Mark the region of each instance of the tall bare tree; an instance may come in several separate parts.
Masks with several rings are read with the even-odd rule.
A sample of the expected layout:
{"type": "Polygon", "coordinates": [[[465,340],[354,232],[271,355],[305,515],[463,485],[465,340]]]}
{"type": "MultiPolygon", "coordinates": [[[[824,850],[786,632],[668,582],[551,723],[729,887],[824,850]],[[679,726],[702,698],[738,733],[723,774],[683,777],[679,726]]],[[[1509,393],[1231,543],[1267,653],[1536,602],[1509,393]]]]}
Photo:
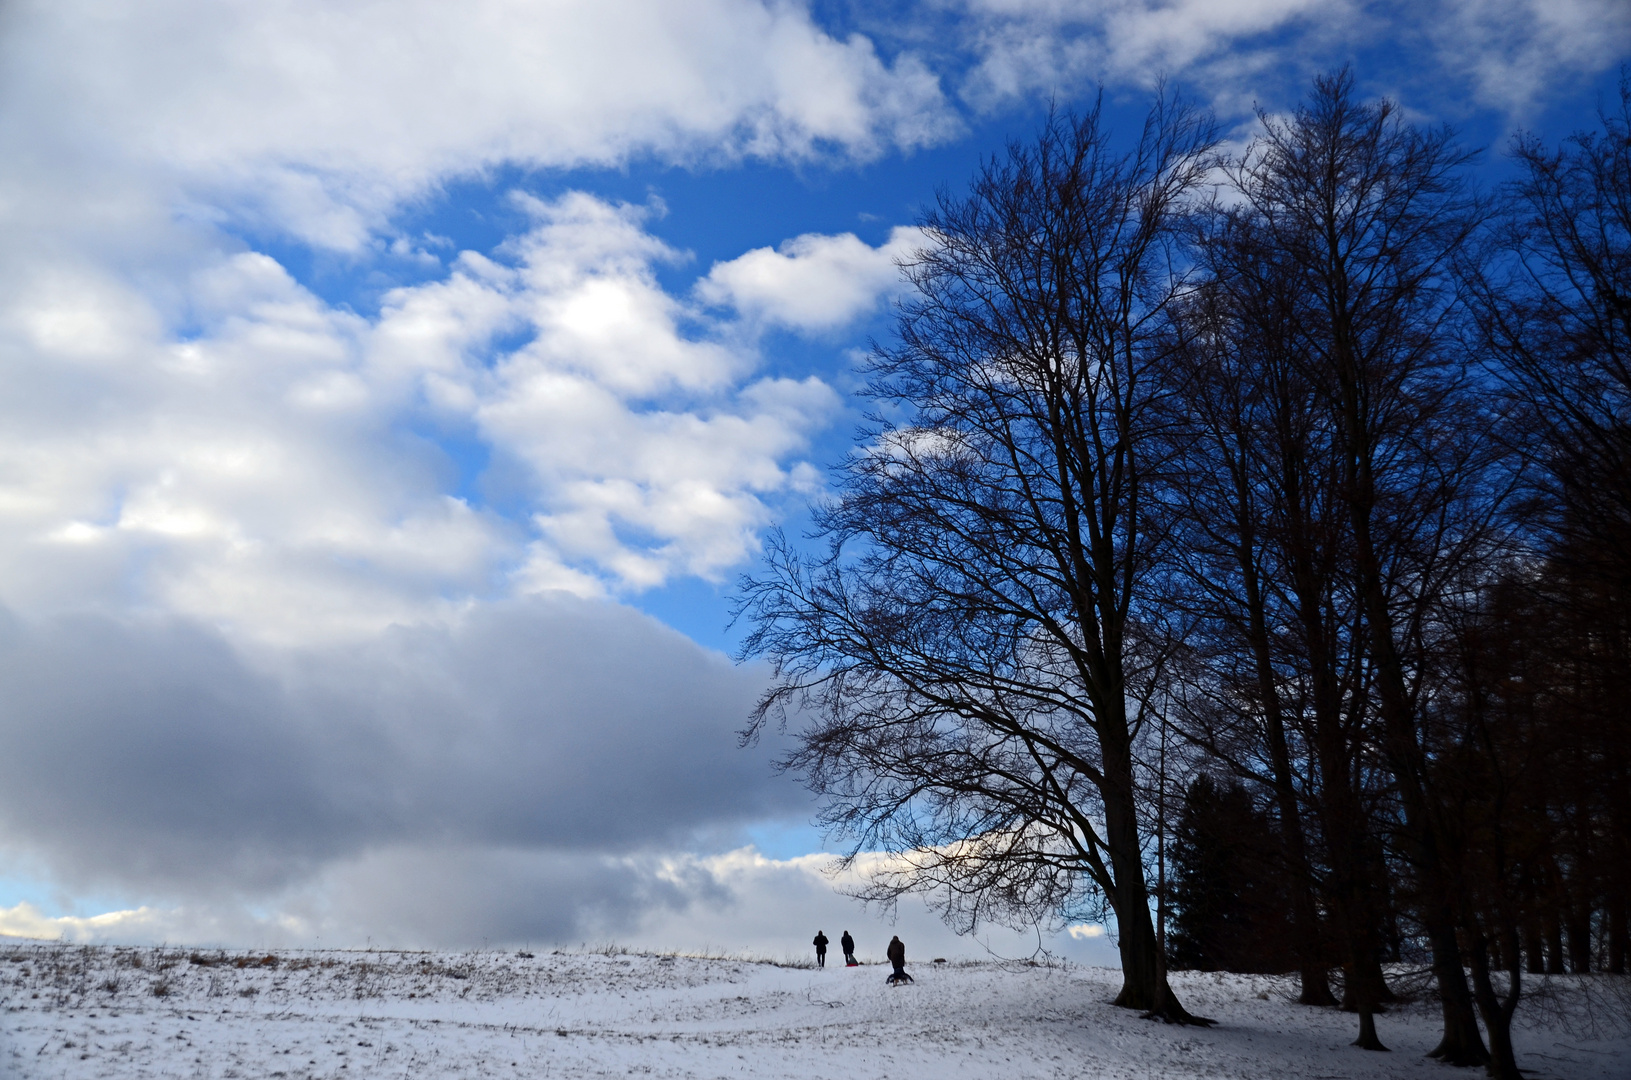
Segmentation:
{"type": "Polygon", "coordinates": [[[1476,793],[1465,799],[1468,896],[1480,899],[1465,916],[1477,999],[1491,1035],[1495,1075],[1518,1076],[1509,1033],[1524,971],[1563,973],[1566,959],[1580,973],[1594,966],[1593,923],[1598,921],[1610,970],[1625,970],[1631,883],[1631,730],[1624,705],[1631,655],[1631,347],[1631,77],[1622,77],[1617,107],[1602,111],[1600,130],[1576,133],[1554,148],[1530,135],[1514,140],[1519,176],[1509,186],[1498,246],[1470,278],[1477,288],[1480,336],[1513,410],[1501,432],[1522,462],[1528,495],[1514,518],[1528,549],[1463,621],[1463,673],[1451,714],[1463,733],[1453,775],[1479,777],[1476,793]],[[1508,973],[1505,995],[1496,996],[1488,955],[1499,955],[1508,973]]]}
{"type": "Polygon", "coordinates": [[[1577,133],[1554,150],[1530,135],[1516,139],[1513,152],[1522,173],[1510,188],[1502,247],[1513,256],[1481,280],[1481,324],[1500,361],[1498,372],[1516,400],[1524,404],[1537,492],[1537,522],[1554,540],[1554,556],[1566,559],[1579,552],[1582,572],[1602,578],[1623,595],[1631,594],[1631,79],[1621,83],[1618,109],[1601,115],[1602,131],[1577,133]]]}
{"type": "MultiPolygon", "coordinates": [[[[1295,274],[1299,326],[1297,353],[1329,416],[1352,557],[1349,571],[1364,626],[1363,639],[1386,760],[1395,779],[1404,818],[1401,834],[1420,895],[1417,908],[1432,949],[1444,1007],[1444,1037],[1434,1054],[1461,1065],[1487,1061],[1457,943],[1454,898],[1445,863],[1451,840],[1429,788],[1420,708],[1436,613],[1469,561],[1480,557],[1488,538],[1487,453],[1460,324],[1468,309],[1457,271],[1487,219],[1487,207],[1469,188],[1464,169],[1471,158],[1447,131],[1415,128],[1390,102],[1360,103],[1349,71],[1317,79],[1310,100],[1285,122],[1263,116],[1263,132],[1235,171],[1235,184],[1269,245],[1295,274]]],[[[1379,1049],[1380,1044],[1363,1009],[1360,1044],[1379,1049]]]]}
{"type": "Polygon", "coordinates": [[[1347,995],[1357,1006],[1383,994],[1376,939],[1375,884],[1364,870],[1370,837],[1354,764],[1365,744],[1365,711],[1354,707],[1362,675],[1352,645],[1357,613],[1342,570],[1351,553],[1338,500],[1331,427],[1296,350],[1301,329],[1297,283],[1245,211],[1219,209],[1209,216],[1198,247],[1209,278],[1184,313],[1192,328],[1175,382],[1173,435],[1183,464],[1174,470],[1176,603],[1196,615],[1190,646],[1201,662],[1179,702],[1183,730],[1214,759],[1273,793],[1285,865],[1294,883],[1291,901],[1304,1004],[1332,1004],[1318,909],[1331,909],[1348,961],[1347,995]],[[1329,852],[1316,859],[1305,824],[1306,805],[1329,852]],[[1355,995],[1361,980],[1374,992],[1355,995]]]}
{"type": "Polygon", "coordinates": [[[1562,971],[1565,931],[1576,970],[1589,966],[1593,895],[1603,895],[1610,967],[1623,972],[1631,945],[1631,794],[1631,726],[1618,702],[1628,669],[1624,612],[1631,607],[1631,75],[1623,75],[1616,106],[1602,111],[1599,130],[1576,133],[1554,149],[1533,136],[1520,137],[1513,148],[1521,173],[1511,187],[1504,239],[1514,258],[1482,279],[1482,324],[1500,362],[1496,370],[1521,409],[1535,513],[1526,521],[1557,582],[1565,584],[1576,623],[1593,627],[1559,681],[1558,694],[1594,742],[1570,771],[1599,776],[1606,823],[1582,812],[1568,815],[1569,835],[1560,838],[1541,887],[1555,902],[1534,918],[1550,970],[1562,971]]]}
{"type": "Polygon", "coordinates": [[[766,572],[743,583],[743,609],[754,625],[743,652],[772,659],[778,679],[761,703],[749,734],[798,707],[797,746],[784,763],[825,798],[826,824],[854,838],[856,851],[878,847],[901,853],[892,870],[874,879],[875,898],[932,890],[952,919],[1016,921],[1106,905],[1114,914],[1125,982],[1116,1003],[1192,1022],[1167,986],[1151,917],[1136,761],[1169,643],[1154,583],[1165,533],[1150,488],[1161,480],[1159,376],[1177,342],[1172,311],[1189,286],[1181,246],[1182,221],[1213,164],[1213,123],[1174,97],[1159,98],[1131,151],[1116,151],[1099,112],[1051,119],[1037,139],[985,164],[964,197],[945,194],[922,223],[929,241],[903,268],[916,292],[902,304],[895,340],[874,350],[869,388],[878,406],[864,446],[840,468],[837,497],[815,511],[815,533],[830,545],[824,557],[806,558],[778,538],[766,572]]]}

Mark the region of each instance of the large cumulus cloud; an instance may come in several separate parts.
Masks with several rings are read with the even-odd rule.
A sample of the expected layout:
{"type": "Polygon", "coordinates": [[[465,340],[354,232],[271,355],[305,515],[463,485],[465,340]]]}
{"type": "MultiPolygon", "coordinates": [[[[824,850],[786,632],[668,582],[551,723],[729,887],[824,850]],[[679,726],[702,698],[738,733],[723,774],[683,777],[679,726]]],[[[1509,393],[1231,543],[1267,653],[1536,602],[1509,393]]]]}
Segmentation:
{"type": "Polygon", "coordinates": [[[192,216],[291,233],[320,246],[357,251],[398,204],[441,181],[505,163],[547,167],[613,164],[644,156],[677,162],[873,157],[886,150],[935,142],[956,129],[934,76],[909,54],[885,62],[865,36],[837,37],[818,26],[801,5],[742,0],[552,0],[523,4],[484,0],[454,5],[425,0],[333,4],[317,0],[166,0],[128,8],[87,0],[21,0],[0,16],[0,133],[31,152],[5,170],[43,197],[66,177],[117,203],[145,192],[192,216]]]}
{"type": "Polygon", "coordinates": [[[809,493],[817,475],[798,455],[836,412],[837,395],[817,378],[762,378],[755,343],[733,311],[706,310],[658,284],[656,267],[684,259],[645,230],[648,211],[572,192],[550,202],[521,198],[534,225],[493,254],[461,253],[442,277],[386,293],[380,312],[367,318],[308,292],[276,260],[254,251],[210,256],[162,289],[108,267],[81,267],[21,283],[0,301],[0,600],[23,613],[142,605],[287,643],[355,636],[434,615],[463,598],[557,589],[588,595],[650,587],[687,574],[717,578],[750,555],[777,502],[809,493]]]}

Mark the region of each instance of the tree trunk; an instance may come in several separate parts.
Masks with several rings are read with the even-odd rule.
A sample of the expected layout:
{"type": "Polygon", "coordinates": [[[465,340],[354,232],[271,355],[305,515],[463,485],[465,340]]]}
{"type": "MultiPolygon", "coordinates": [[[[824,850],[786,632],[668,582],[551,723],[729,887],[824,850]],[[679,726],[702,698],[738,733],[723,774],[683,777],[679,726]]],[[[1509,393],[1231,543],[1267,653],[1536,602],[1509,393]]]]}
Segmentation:
{"type": "Polygon", "coordinates": [[[1625,974],[1627,969],[1628,936],[1627,917],[1627,901],[1623,895],[1610,897],[1607,915],[1608,951],[1608,972],[1615,974],[1625,974]]]}
{"type": "Polygon", "coordinates": [[[1134,872],[1138,883],[1118,890],[1119,897],[1114,901],[1119,935],[1119,949],[1123,973],[1123,985],[1113,1004],[1142,1011],[1148,1016],[1175,1023],[1211,1026],[1216,1021],[1188,1014],[1168,984],[1148,906],[1148,893],[1143,887],[1141,863],[1136,868],[1117,866],[1118,884],[1126,873],[1134,872]]]}
{"type": "MultiPolygon", "coordinates": [[[[1428,928],[1433,957],[1433,963],[1441,998],[1443,1029],[1440,1042],[1428,1055],[1451,1065],[1472,1066],[1489,1063],[1490,1055],[1479,1030],[1473,999],[1461,961],[1461,950],[1456,938],[1453,914],[1447,909],[1429,913],[1428,928]]],[[[1482,949],[1482,937],[1475,947],[1482,949]]]]}
{"type": "Polygon", "coordinates": [[[1407,833],[1426,898],[1424,912],[1440,988],[1444,1024],[1443,1035],[1433,1054],[1453,1064],[1481,1064],[1487,1059],[1461,961],[1450,898],[1453,889],[1444,860],[1451,843],[1434,813],[1426,788],[1425,763],[1417,735],[1416,722],[1373,537],[1372,514],[1376,498],[1370,434],[1361,417],[1360,394],[1351,343],[1340,340],[1339,355],[1347,362],[1338,364],[1346,459],[1351,463],[1347,503],[1353,530],[1356,577],[1368,627],[1387,757],[1398,783],[1407,833]]]}
{"type": "Polygon", "coordinates": [[[1510,958],[1506,968],[1509,978],[1507,995],[1504,1000],[1498,997],[1492,983],[1485,938],[1481,932],[1475,929],[1471,933],[1469,952],[1472,966],[1474,995],[1489,1034],[1488,1071],[1493,1080],[1523,1080],[1517,1067],[1511,1037],[1512,1019],[1520,996],[1522,973],[1515,950],[1508,949],[1510,958]]]}
{"type": "MultiPolygon", "coordinates": [[[[1359,1036],[1354,1045],[1366,1050],[1387,1051],[1377,1035],[1374,1016],[1379,1009],[1380,989],[1385,986],[1377,960],[1376,925],[1365,883],[1349,872],[1342,883],[1345,887],[1339,895],[1339,916],[1342,923],[1350,960],[1344,965],[1343,1008],[1351,1008],[1358,1013],[1360,1024],[1359,1036]]],[[[1359,865],[1355,859],[1347,864],[1351,868],[1359,865]]]]}
{"type": "MultiPolygon", "coordinates": [[[[1378,1008],[1370,981],[1356,974],[1356,964],[1352,962],[1344,966],[1344,996],[1345,1002],[1351,994],[1359,1019],[1359,1035],[1352,1045],[1371,1051],[1388,1051],[1387,1047],[1381,1043],[1376,1030],[1375,1017],[1378,1008]]],[[[1360,940],[1351,943],[1352,952],[1359,953],[1365,948],[1362,935],[1360,940]]]]}
{"type": "MultiPolygon", "coordinates": [[[[1403,963],[1403,952],[1404,934],[1399,923],[1399,912],[1397,904],[1390,898],[1384,909],[1385,913],[1382,925],[1382,932],[1384,947],[1384,962],[1391,964],[1403,963]]],[[[1390,989],[1383,1000],[1392,1002],[1397,1000],[1390,989]]],[[[1381,875],[1387,875],[1386,869],[1382,868],[1377,871],[1381,875]]]]}
{"type": "MultiPolygon", "coordinates": [[[[1349,784],[1351,751],[1342,728],[1342,697],[1333,650],[1325,626],[1324,590],[1314,557],[1316,528],[1308,519],[1300,476],[1300,462],[1289,454],[1284,462],[1289,561],[1292,569],[1292,590],[1312,687],[1314,751],[1319,760],[1323,786],[1318,796],[1325,819],[1326,842],[1333,861],[1333,880],[1329,883],[1343,944],[1349,956],[1349,973],[1344,979],[1344,1008],[1350,1008],[1353,964],[1369,955],[1362,946],[1355,951],[1354,920],[1369,918],[1368,905],[1351,883],[1357,873],[1353,854],[1361,849],[1362,814],[1349,784]]],[[[1311,1001],[1309,978],[1303,980],[1304,1000],[1311,1004],[1334,1003],[1323,969],[1318,969],[1311,1001]]],[[[1312,904],[1312,874],[1307,878],[1308,900],[1312,904]]],[[[1371,1020],[1369,1039],[1379,1047],[1371,1020]]]]}
{"type": "MultiPolygon", "coordinates": [[[[1342,1007],[1360,1014],[1360,1038],[1353,1044],[1366,1049],[1385,1050],[1376,1034],[1374,1018],[1385,985],[1377,957],[1376,917],[1367,880],[1362,871],[1365,864],[1365,825],[1362,810],[1351,780],[1352,764],[1341,728],[1340,703],[1333,672],[1315,668],[1316,751],[1320,756],[1324,782],[1325,825],[1332,869],[1331,892],[1347,959],[1344,968],[1342,1007]]],[[[1304,612],[1305,622],[1311,622],[1310,641],[1317,647],[1324,641],[1317,617],[1304,612]]]]}
{"type": "Polygon", "coordinates": [[[1579,903],[1570,913],[1566,927],[1570,965],[1574,973],[1580,974],[1590,973],[1592,966],[1591,939],[1591,929],[1592,913],[1590,907],[1584,903],[1579,903]]]}
{"type": "Polygon", "coordinates": [[[1385,973],[1380,960],[1376,936],[1371,933],[1358,946],[1364,954],[1351,959],[1345,966],[1346,974],[1341,1008],[1345,1011],[1358,1011],[1361,987],[1367,1000],[1380,1011],[1386,1011],[1381,1007],[1398,999],[1386,982],[1385,973]]]}
{"type": "Polygon", "coordinates": [[[1216,1022],[1188,1014],[1167,985],[1149,907],[1149,894],[1145,880],[1134,797],[1132,760],[1123,722],[1118,736],[1113,723],[1103,725],[1103,730],[1105,839],[1116,884],[1109,896],[1117,921],[1124,984],[1113,1004],[1145,1012],[1173,1022],[1208,1026],[1216,1022]]]}
{"type": "Polygon", "coordinates": [[[1298,1000],[1300,1004],[1325,1007],[1333,1007],[1337,1005],[1337,1000],[1330,987],[1329,969],[1325,963],[1313,955],[1300,958],[1299,975],[1301,992],[1298,1000]]]}
{"type": "Polygon", "coordinates": [[[1373,1009],[1368,1007],[1362,1007],[1359,1014],[1360,1022],[1360,1029],[1358,1037],[1352,1045],[1371,1051],[1387,1052],[1389,1048],[1381,1043],[1376,1032],[1373,1009]]]}
{"type": "Polygon", "coordinates": [[[1526,971],[1531,974],[1544,974],[1546,965],[1544,945],[1538,920],[1532,916],[1525,920],[1523,928],[1525,963],[1526,971]]]}
{"type": "Polygon", "coordinates": [[[1547,955],[1546,973],[1552,975],[1561,975],[1566,973],[1563,934],[1560,921],[1554,908],[1549,910],[1543,917],[1543,923],[1547,955]]]}
{"type": "Polygon", "coordinates": [[[1276,802],[1280,813],[1282,854],[1291,876],[1293,932],[1295,936],[1300,980],[1300,1004],[1330,1006],[1337,1004],[1329,985],[1328,969],[1320,960],[1320,932],[1305,834],[1294,781],[1284,719],[1269,644],[1265,604],[1257,572],[1255,524],[1252,519],[1250,496],[1238,467],[1236,496],[1239,508],[1241,533],[1239,555],[1248,612],[1248,627],[1263,710],[1276,802]]]}
{"type": "Polygon", "coordinates": [[[1155,936],[1147,915],[1140,920],[1138,907],[1123,901],[1113,905],[1117,910],[1118,945],[1123,975],[1123,985],[1114,1002],[1116,1006],[1147,1011],[1157,1009],[1163,1004],[1155,936]],[[1126,908],[1127,915],[1120,914],[1126,908]]]}

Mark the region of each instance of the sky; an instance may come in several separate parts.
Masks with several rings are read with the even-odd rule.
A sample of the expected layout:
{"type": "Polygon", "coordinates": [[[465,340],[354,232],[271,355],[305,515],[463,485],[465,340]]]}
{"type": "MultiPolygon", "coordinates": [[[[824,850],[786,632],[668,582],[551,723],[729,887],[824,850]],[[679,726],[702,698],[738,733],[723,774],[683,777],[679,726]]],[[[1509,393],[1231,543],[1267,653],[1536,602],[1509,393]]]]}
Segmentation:
{"type": "Polygon", "coordinates": [[[1051,951],[1098,963],[1115,957],[1102,927],[952,936],[921,903],[867,912],[841,893],[808,793],[772,768],[779,737],[742,749],[735,738],[769,675],[761,662],[736,663],[731,592],[773,526],[795,533],[855,437],[857,364],[888,322],[921,211],[1047,114],[1104,99],[1111,123],[1131,132],[1158,78],[1214,110],[1232,145],[1250,140],[1255,110],[1289,111],[1315,74],[1352,63],[1359,86],[1484,148],[1483,182],[1501,181],[1506,141],[1520,128],[1552,140],[1592,124],[1631,55],[1631,10],[1620,0],[1099,0],[816,0],[355,0],[10,0],[0,8],[0,809],[0,934],[204,944],[448,947],[618,942],[643,947],[793,954],[819,929],[872,941],[896,932],[942,955],[1051,951]]]}

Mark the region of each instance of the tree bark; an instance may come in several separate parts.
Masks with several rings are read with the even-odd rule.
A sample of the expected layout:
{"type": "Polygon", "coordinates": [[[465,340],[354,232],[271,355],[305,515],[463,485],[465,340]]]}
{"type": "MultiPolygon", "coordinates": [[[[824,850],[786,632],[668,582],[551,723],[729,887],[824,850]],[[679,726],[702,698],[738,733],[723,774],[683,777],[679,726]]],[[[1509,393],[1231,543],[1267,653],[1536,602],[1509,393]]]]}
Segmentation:
{"type": "Polygon", "coordinates": [[[1569,958],[1572,971],[1577,974],[1586,974],[1592,970],[1591,928],[1592,912],[1588,904],[1582,901],[1578,901],[1569,913],[1566,928],[1569,958]]]}
{"type": "Polygon", "coordinates": [[[1256,564],[1257,541],[1250,495],[1244,481],[1244,459],[1237,465],[1237,504],[1240,509],[1240,561],[1248,615],[1248,630],[1263,711],[1275,797],[1280,816],[1282,853],[1291,878],[1293,931],[1297,939],[1301,1004],[1332,1007],[1337,1002],[1330,988],[1328,970],[1320,956],[1320,931],[1304,828],[1293,776],[1285,722],[1270,647],[1263,592],[1256,564]]]}
{"type": "Polygon", "coordinates": [[[1531,916],[1524,921],[1523,931],[1525,963],[1526,971],[1531,974],[1544,974],[1546,969],[1546,959],[1543,938],[1539,922],[1535,917],[1531,916]]]}
{"type": "MultiPolygon", "coordinates": [[[[1108,725],[1104,741],[1104,802],[1106,841],[1116,886],[1110,898],[1117,921],[1119,950],[1124,984],[1113,1003],[1170,1022],[1211,1026],[1215,1021],[1188,1013],[1173,994],[1167,981],[1149,905],[1150,896],[1144,874],[1135,803],[1131,749],[1124,737],[1116,738],[1114,725],[1108,725]]],[[[1127,730],[1124,721],[1119,730],[1127,730]]]]}
{"type": "Polygon", "coordinates": [[[1550,975],[1561,975],[1566,973],[1563,933],[1555,901],[1548,906],[1543,918],[1544,935],[1547,956],[1546,973],[1550,975]]]}
{"type": "Polygon", "coordinates": [[[1452,1065],[1469,1066],[1488,1064],[1490,1057],[1477,1024],[1472,993],[1469,989],[1456,936],[1454,915],[1449,909],[1440,909],[1427,920],[1435,974],[1439,986],[1443,1027],[1440,1043],[1427,1055],[1452,1065]]]}
{"type": "Polygon", "coordinates": [[[1492,1080],[1523,1080],[1517,1067],[1511,1037],[1512,1020],[1521,994],[1522,972],[1515,950],[1509,950],[1510,960],[1507,966],[1508,990],[1504,999],[1498,997],[1492,983],[1486,940],[1481,931],[1473,929],[1468,951],[1472,966],[1474,993],[1489,1036],[1489,1048],[1486,1065],[1492,1080]]]}
{"type": "Polygon", "coordinates": [[[1425,786],[1424,765],[1402,661],[1394,637],[1394,621],[1387,602],[1372,533],[1376,486],[1371,474],[1372,445],[1361,417],[1359,381],[1350,345],[1339,344],[1338,355],[1351,358],[1338,369],[1345,429],[1345,453],[1353,469],[1348,500],[1354,535],[1356,574],[1367,618],[1387,753],[1399,786],[1412,852],[1426,896],[1423,917],[1429,933],[1443,1009],[1443,1035],[1432,1055],[1456,1065],[1483,1064],[1489,1057],[1479,1031],[1454,929],[1453,908],[1443,860],[1445,840],[1432,812],[1425,786]]]}
{"type": "Polygon", "coordinates": [[[1627,969],[1628,936],[1627,915],[1627,899],[1622,895],[1617,895],[1610,898],[1607,914],[1608,952],[1608,971],[1613,974],[1625,974],[1627,969]]]}

